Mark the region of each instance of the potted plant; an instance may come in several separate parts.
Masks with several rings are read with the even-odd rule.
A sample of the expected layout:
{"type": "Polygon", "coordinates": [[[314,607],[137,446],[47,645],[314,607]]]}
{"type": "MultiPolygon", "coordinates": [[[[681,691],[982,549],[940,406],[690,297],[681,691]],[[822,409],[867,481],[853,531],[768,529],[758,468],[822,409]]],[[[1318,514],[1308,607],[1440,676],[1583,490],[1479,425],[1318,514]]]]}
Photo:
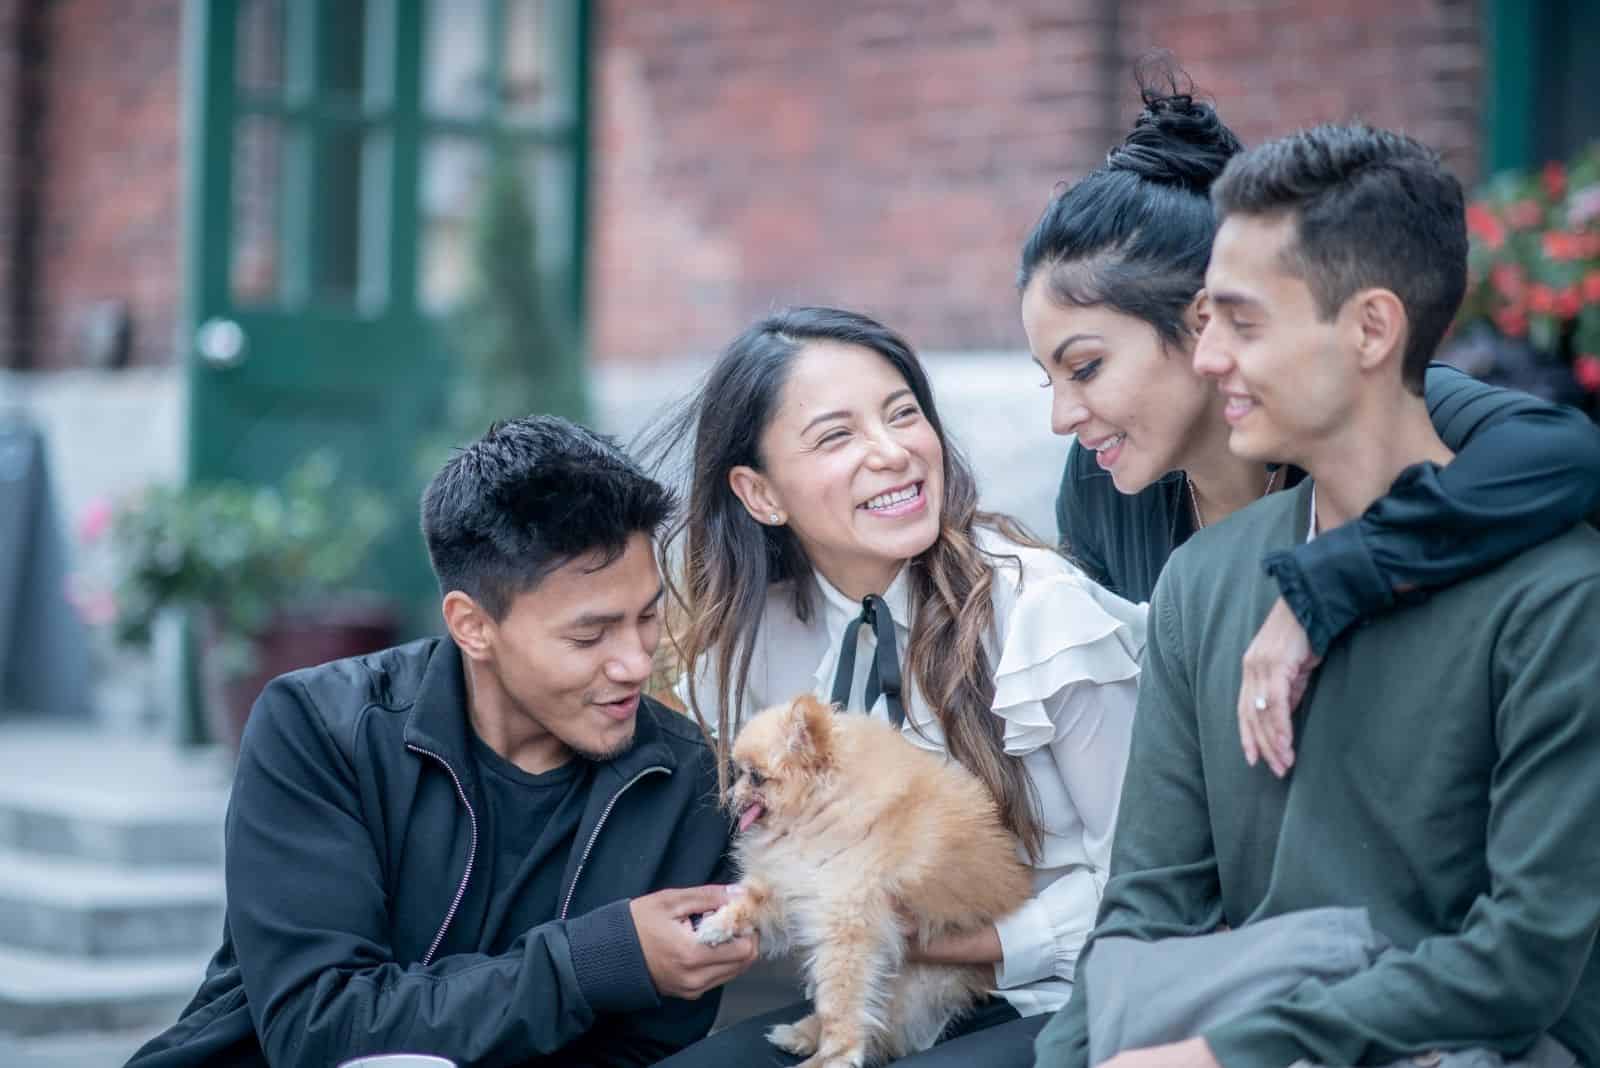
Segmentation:
{"type": "Polygon", "coordinates": [[[183,486],[155,485],[111,512],[109,531],[117,574],[111,612],[115,634],[126,643],[148,645],[155,622],[170,611],[186,610],[201,636],[201,676],[207,723],[215,739],[236,746],[255,697],[270,678],[289,670],[393,644],[399,629],[398,614],[387,601],[351,588],[352,579],[388,523],[388,509],[372,491],[339,487],[332,458],[318,452],[294,469],[280,485],[249,485],[231,481],[183,486]]]}
{"type": "Polygon", "coordinates": [[[1459,329],[1447,358],[1475,373],[1585,407],[1593,415],[1600,414],[1600,144],[1593,145],[1568,164],[1553,162],[1534,172],[1513,172],[1496,176],[1466,208],[1470,242],[1468,290],[1457,322],[1459,329]]]}

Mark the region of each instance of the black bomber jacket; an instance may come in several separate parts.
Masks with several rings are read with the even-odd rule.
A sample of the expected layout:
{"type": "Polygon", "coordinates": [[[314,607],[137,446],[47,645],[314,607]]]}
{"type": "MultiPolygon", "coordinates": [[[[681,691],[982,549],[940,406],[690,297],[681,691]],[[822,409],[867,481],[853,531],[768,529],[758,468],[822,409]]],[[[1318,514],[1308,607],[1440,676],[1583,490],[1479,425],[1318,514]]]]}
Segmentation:
{"type": "Polygon", "coordinates": [[[401,1051],[440,1054],[465,1065],[648,1064],[705,1035],[718,1009],[716,992],[692,1002],[660,998],[649,979],[627,900],[655,890],[724,880],[729,825],[717,808],[714,755],[693,722],[646,699],[641,704],[633,746],[597,768],[571,854],[564,859],[560,913],[524,933],[505,954],[490,955],[474,942],[482,919],[460,912],[476,858],[480,796],[471,752],[461,654],[450,640],[440,637],[285,675],[273,681],[257,701],[244,734],[226,825],[226,926],[201,987],[176,1024],[136,1053],[129,1068],[234,1064],[331,1067],[358,1054],[401,1051]]]}

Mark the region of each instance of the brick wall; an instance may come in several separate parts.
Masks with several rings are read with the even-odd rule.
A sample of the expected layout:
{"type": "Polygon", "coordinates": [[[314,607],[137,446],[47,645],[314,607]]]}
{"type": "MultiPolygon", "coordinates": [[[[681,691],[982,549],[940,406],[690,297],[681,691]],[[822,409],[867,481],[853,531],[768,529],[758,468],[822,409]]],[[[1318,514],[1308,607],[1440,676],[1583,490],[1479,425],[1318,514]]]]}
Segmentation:
{"type": "Polygon", "coordinates": [[[80,338],[92,306],[107,300],[125,301],[132,316],[132,363],[146,365],[173,363],[175,325],[181,299],[181,0],[54,0],[45,7],[43,76],[46,97],[40,137],[34,321],[31,333],[32,366],[43,369],[80,365],[80,338]]]}
{"type": "Polygon", "coordinates": [[[1248,143],[1315,121],[1356,117],[1406,129],[1439,148],[1466,177],[1476,164],[1479,105],[1478,4],[1473,0],[1048,0],[982,5],[889,0],[815,0],[805,3],[598,0],[590,299],[591,344],[597,359],[647,359],[710,353],[774,302],[838,302],[879,314],[923,349],[1011,348],[1021,344],[1012,281],[1018,247],[1057,182],[1094,166],[1137,113],[1130,61],[1150,45],[1170,47],[1248,143]]]}
{"type": "MultiPolygon", "coordinates": [[[[1091,168],[1136,113],[1129,64],[1147,45],[1170,47],[1249,143],[1317,119],[1361,117],[1416,132],[1469,178],[1476,164],[1482,93],[1477,0],[1019,0],[1003,5],[914,0],[820,0],[780,5],[756,0],[595,0],[590,316],[592,351],[605,361],[707,355],[772,304],[833,301],[877,313],[925,349],[1015,348],[1021,343],[1011,282],[1018,245],[1057,182],[1091,168]]],[[[180,0],[0,0],[0,339],[0,362],[52,368],[78,365],[86,315],[101,301],[126,301],[133,318],[133,363],[170,364],[181,294],[180,0]],[[32,163],[19,162],[19,114],[37,84],[32,163]]]]}
{"type": "Polygon", "coordinates": [[[16,203],[20,183],[26,175],[19,161],[19,139],[15,134],[19,101],[23,90],[22,41],[23,0],[0,0],[0,368],[15,366],[21,360],[16,340],[16,286],[18,275],[14,261],[18,227],[16,213],[3,208],[16,203]]]}
{"type": "MultiPolygon", "coordinates": [[[[1214,99],[1223,118],[1248,146],[1315,122],[1358,119],[1407,132],[1436,148],[1465,181],[1476,175],[1482,104],[1479,0],[1136,0],[1125,5],[1120,37],[1125,60],[1154,45],[1172,50],[1201,90],[1214,99]]],[[[1131,102],[1124,110],[1130,120],[1137,106],[1131,102]]]]}
{"type": "Polygon", "coordinates": [[[598,6],[590,325],[592,349],[600,359],[645,359],[712,352],[751,318],[777,302],[838,302],[879,314],[922,347],[973,348],[1015,343],[1020,336],[1012,294],[1017,248],[1057,178],[1089,167],[1104,153],[1110,110],[1104,71],[1111,57],[1105,0],[1019,0],[1006,4],[964,4],[893,0],[811,0],[805,3],[600,0],[598,6]]]}

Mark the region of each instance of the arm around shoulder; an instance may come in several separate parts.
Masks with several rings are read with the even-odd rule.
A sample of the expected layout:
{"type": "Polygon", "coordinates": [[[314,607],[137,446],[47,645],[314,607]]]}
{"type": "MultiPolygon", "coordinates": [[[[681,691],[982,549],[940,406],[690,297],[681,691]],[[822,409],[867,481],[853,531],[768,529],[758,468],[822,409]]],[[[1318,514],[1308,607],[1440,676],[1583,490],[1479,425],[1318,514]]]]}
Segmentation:
{"type": "Polygon", "coordinates": [[[1286,552],[1276,553],[1266,563],[1319,655],[1352,624],[1390,609],[1398,593],[1438,589],[1483,571],[1553,537],[1595,513],[1600,504],[1600,429],[1577,410],[1483,383],[1451,368],[1433,367],[1428,376],[1428,404],[1439,436],[1458,455],[1442,469],[1427,465],[1410,468],[1359,519],[1286,552]]]}

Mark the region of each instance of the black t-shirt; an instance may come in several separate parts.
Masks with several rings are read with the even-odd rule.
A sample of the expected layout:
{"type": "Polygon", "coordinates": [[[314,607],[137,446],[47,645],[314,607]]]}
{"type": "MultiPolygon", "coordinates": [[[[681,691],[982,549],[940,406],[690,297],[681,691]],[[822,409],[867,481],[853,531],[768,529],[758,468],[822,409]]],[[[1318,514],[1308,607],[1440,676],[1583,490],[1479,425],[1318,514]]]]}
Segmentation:
{"type": "Polygon", "coordinates": [[[483,803],[478,815],[479,849],[468,895],[488,904],[481,912],[467,912],[485,917],[479,936],[480,952],[501,954],[531,928],[558,918],[561,884],[584,807],[592,764],[576,755],[560,767],[535,775],[520,769],[474,735],[472,739],[483,803]]]}

